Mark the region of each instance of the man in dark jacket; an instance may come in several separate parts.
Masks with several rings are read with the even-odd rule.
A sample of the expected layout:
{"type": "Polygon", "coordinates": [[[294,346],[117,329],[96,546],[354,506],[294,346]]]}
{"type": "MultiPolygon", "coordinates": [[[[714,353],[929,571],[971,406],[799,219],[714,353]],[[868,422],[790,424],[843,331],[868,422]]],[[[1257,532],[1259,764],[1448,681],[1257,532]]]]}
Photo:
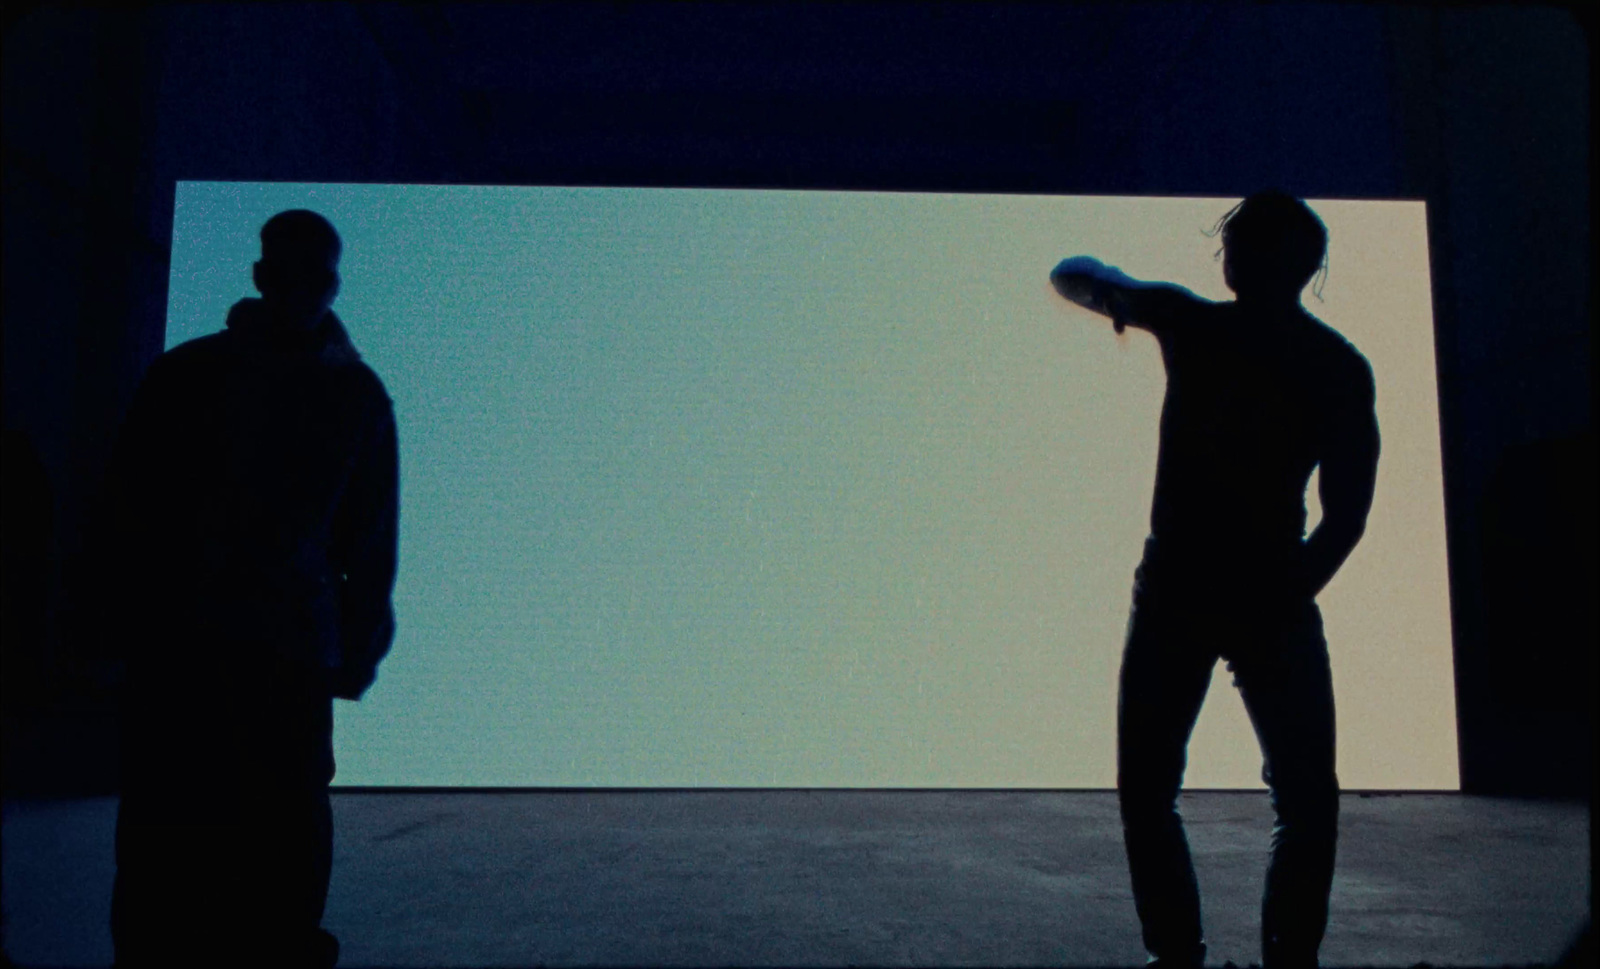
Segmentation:
{"type": "Polygon", "coordinates": [[[338,289],[341,242],[332,225],[316,213],[295,209],[272,217],[261,230],[262,258],[253,268],[260,299],[241,300],[229,313],[226,330],[177,346],[154,363],[134,399],[112,463],[100,557],[104,636],[114,637],[126,669],[123,739],[123,794],[119,812],[112,928],[119,966],[205,964],[333,965],[338,942],[320,928],[331,866],[332,697],[357,700],[370,685],[395,631],[390,599],[396,569],[397,447],[391,404],[378,377],[362,361],[330,307],[338,289]]]}

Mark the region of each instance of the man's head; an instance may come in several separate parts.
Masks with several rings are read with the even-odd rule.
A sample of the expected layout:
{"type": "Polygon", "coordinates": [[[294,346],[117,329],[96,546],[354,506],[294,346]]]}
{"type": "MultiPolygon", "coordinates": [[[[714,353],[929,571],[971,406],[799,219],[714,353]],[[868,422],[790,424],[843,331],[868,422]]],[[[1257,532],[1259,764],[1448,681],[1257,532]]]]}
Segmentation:
{"type": "Polygon", "coordinates": [[[1220,227],[1223,243],[1225,282],[1240,297],[1297,300],[1301,291],[1323,265],[1326,253],[1327,231],[1321,220],[1301,201],[1280,191],[1264,191],[1251,196],[1222,219],[1220,227]]]}
{"type": "Polygon", "coordinates": [[[337,269],[342,247],[338,233],[325,218],[309,210],[295,209],[279,213],[265,223],[260,232],[262,255],[253,268],[254,283],[274,316],[283,323],[293,327],[309,329],[321,321],[338,293],[340,281],[337,269]]]}

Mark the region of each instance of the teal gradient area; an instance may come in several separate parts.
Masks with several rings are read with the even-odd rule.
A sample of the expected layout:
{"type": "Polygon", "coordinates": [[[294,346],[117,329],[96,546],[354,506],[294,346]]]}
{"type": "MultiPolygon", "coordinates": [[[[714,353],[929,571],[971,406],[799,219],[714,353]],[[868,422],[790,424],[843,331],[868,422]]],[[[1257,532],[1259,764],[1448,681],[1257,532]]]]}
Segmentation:
{"type": "MultiPolygon", "coordinates": [[[[1062,256],[1091,252],[1142,278],[1168,278],[1214,298],[1227,297],[1205,228],[1234,200],[767,191],[180,182],[177,195],[167,346],[219,329],[230,303],[248,294],[259,226],[278,210],[307,206],[329,217],[346,241],[337,311],[393,397],[401,441],[401,536],[397,643],[365,701],[338,705],[338,782],[376,785],[1113,787],[1116,684],[1132,574],[1147,526],[1164,377],[1156,344],[1142,333],[1113,338],[1108,324],[1060,301],[1046,275],[1062,256]]],[[[1341,719],[1340,778],[1348,787],[1457,787],[1431,332],[1421,203],[1346,203],[1348,229],[1322,207],[1336,245],[1324,316],[1371,355],[1384,393],[1385,368],[1404,375],[1406,398],[1429,402],[1401,465],[1421,468],[1379,501],[1433,488],[1431,502],[1395,512],[1404,521],[1438,520],[1395,552],[1353,557],[1347,571],[1396,567],[1432,577],[1407,594],[1422,603],[1386,644],[1357,629],[1357,651],[1341,655],[1335,612],[1370,613],[1373,601],[1326,592],[1341,719]],[[1420,265],[1420,318],[1383,320],[1416,336],[1387,357],[1335,319],[1334,307],[1378,286],[1353,269],[1343,296],[1338,245],[1359,246],[1371,222],[1401,235],[1386,242],[1420,265]],[[1363,749],[1362,728],[1420,735],[1420,752],[1363,749]],[[1441,687],[1397,699],[1398,674],[1441,687]]],[[[1191,755],[1191,786],[1255,786],[1261,762],[1236,696],[1219,675],[1191,755]]],[[[1370,273],[1397,273],[1394,259],[1372,258],[1370,273]]]]}

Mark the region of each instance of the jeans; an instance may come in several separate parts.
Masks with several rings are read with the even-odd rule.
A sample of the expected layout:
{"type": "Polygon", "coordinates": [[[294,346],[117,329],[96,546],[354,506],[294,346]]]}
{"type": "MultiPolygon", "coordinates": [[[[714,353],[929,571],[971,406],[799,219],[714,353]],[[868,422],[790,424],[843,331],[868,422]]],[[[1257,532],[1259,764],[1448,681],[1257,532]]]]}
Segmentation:
{"type": "Polygon", "coordinates": [[[1177,569],[1148,555],[1138,573],[1120,677],[1118,713],[1118,794],[1135,901],[1148,954],[1159,965],[1200,965],[1205,953],[1198,888],[1177,804],[1189,740],[1218,658],[1227,660],[1260,743],[1275,819],[1262,908],[1263,967],[1313,966],[1326,927],[1336,845],[1339,792],[1335,771],[1334,707],[1330,666],[1320,613],[1313,601],[1270,595],[1253,600],[1247,583],[1225,588],[1216,576],[1230,570],[1177,569]]]}

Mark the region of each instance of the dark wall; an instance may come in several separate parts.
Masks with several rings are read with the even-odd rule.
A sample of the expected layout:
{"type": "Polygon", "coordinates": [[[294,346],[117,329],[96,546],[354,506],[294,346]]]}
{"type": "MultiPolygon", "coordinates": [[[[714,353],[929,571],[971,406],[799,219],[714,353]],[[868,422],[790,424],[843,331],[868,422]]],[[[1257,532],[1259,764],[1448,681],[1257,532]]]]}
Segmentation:
{"type": "Polygon", "coordinates": [[[1595,509],[1592,375],[1593,351],[1589,96],[1591,85],[1589,36],[1564,13],[1536,8],[1489,8],[1391,12],[1396,97],[1405,120],[1407,183],[1429,201],[1463,788],[1483,792],[1590,794],[1592,787],[1596,622],[1595,509]]]}
{"type": "Polygon", "coordinates": [[[7,521],[50,522],[32,547],[7,535],[7,613],[27,617],[14,652],[38,687],[7,693],[8,716],[28,712],[41,751],[83,735],[81,756],[42,760],[91,765],[49,784],[94,784],[106,743],[81,725],[105,721],[108,694],[68,637],[60,574],[79,542],[84,507],[132,388],[161,347],[173,186],[178,179],[843,187],[1116,194],[1240,195],[1274,184],[1306,197],[1424,197],[1429,203],[1464,786],[1475,791],[1588,790],[1593,691],[1564,685],[1593,682],[1593,600],[1566,579],[1593,574],[1593,493],[1556,487],[1592,467],[1588,36],[1567,13],[1534,7],[834,5],[283,5],[41,9],[8,28],[4,62],[4,405],[8,444],[36,456],[44,481],[34,493],[7,480],[7,521]],[[42,575],[45,592],[27,593],[23,577],[42,575]]]}

